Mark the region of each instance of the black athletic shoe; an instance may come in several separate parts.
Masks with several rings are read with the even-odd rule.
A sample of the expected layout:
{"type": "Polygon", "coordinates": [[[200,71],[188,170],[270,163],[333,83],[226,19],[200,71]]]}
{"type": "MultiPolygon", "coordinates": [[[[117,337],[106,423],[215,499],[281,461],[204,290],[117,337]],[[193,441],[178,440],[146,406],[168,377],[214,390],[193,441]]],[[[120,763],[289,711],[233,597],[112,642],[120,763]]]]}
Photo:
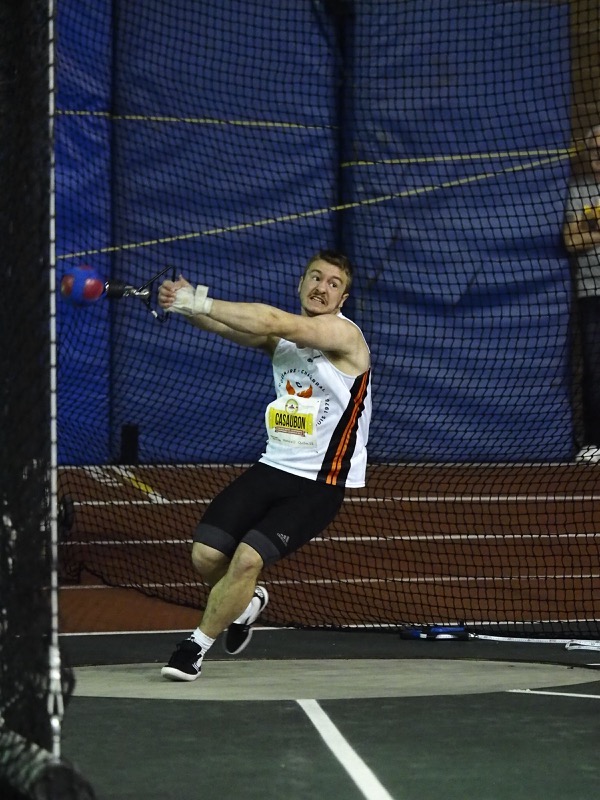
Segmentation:
{"type": "Polygon", "coordinates": [[[188,638],[178,644],[167,665],[161,669],[161,675],[169,680],[182,681],[192,681],[198,678],[201,673],[202,649],[194,640],[188,638]]]}
{"type": "Polygon", "coordinates": [[[269,597],[266,588],[258,585],[255,590],[251,605],[250,611],[242,617],[229,625],[225,637],[224,648],[227,653],[231,655],[237,654],[243,651],[250,641],[252,634],[252,629],[251,625],[255,622],[268,603],[269,597]]]}

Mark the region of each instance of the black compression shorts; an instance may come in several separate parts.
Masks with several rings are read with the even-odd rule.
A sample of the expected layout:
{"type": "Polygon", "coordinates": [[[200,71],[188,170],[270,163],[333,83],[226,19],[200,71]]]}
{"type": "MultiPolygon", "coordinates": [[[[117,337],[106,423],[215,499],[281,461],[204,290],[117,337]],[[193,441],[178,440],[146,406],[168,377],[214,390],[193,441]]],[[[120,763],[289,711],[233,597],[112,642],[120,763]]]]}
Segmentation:
{"type": "Polygon", "coordinates": [[[324,530],[335,517],[344,499],[344,488],[300,477],[258,462],[236,479],[212,501],[195,531],[194,541],[208,545],[231,557],[240,542],[244,542],[257,551],[266,565],[292,553],[324,530]]]}

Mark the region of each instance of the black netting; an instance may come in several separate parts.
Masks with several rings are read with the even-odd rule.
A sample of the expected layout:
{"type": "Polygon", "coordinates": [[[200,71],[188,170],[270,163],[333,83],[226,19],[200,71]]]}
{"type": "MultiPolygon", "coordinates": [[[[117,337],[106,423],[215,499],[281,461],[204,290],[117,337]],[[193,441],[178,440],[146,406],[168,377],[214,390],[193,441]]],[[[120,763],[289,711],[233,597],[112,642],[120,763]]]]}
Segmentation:
{"type": "MultiPolygon", "coordinates": [[[[0,478],[1,517],[0,522],[0,790],[3,798],[54,797],[75,798],[91,797],[82,791],[84,783],[68,765],[61,762],[56,749],[49,708],[52,630],[51,463],[51,306],[50,302],[51,132],[49,121],[51,29],[50,5],[42,0],[0,1],[0,169],[2,173],[2,199],[0,203],[0,240],[2,244],[2,292],[4,307],[0,323],[0,358],[2,374],[0,393],[0,451],[3,457],[0,478]]],[[[58,664],[58,696],[63,700],[70,695],[71,674],[58,664]]]]}
{"type": "MultiPolygon", "coordinates": [[[[251,2],[240,0],[84,4],[61,0],[58,17],[57,211],[59,278],[70,278],[83,266],[91,267],[92,292],[109,279],[137,289],[164,269],[208,285],[214,298],[265,302],[296,311],[296,283],[308,258],[321,247],[341,248],[358,266],[346,313],[362,327],[372,349],[374,408],[367,488],[350,494],[331,529],[290,559],[266,570],[265,581],[274,585],[267,623],[315,626],[465,623],[483,630],[598,635],[598,525],[595,490],[599,466],[575,456],[589,441],[581,410],[579,320],[571,261],[561,236],[569,183],[585,130],[595,123],[597,104],[590,76],[598,69],[596,4],[436,0],[408,2],[251,2]]],[[[264,447],[263,412],[272,394],[270,368],[262,356],[202,333],[176,318],[161,324],[149,311],[155,298],[130,295],[76,306],[63,299],[59,305],[59,447],[61,498],[68,509],[69,535],[62,548],[63,581],[75,583],[86,573],[180,604],[201,607],[206,592],[188,562],[192,530],[208,500],[246,463],[256,460],[264,447]]]]}

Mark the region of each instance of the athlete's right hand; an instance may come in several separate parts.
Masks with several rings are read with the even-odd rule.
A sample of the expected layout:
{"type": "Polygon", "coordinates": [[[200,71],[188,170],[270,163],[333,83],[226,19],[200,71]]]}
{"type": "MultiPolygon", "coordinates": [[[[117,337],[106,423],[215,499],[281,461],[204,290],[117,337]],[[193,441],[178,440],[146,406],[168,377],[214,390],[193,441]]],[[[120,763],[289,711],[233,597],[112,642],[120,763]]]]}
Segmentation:
{"type": "Polygon", "coordinates": [[[209,314],[213,303],[212,299],[208,297],[208,286],[198,284],[195,288],[181,276],[176,282],[165,281],[159,289],[159,305],[167,311],[181,314],[187,317],[209,314]]]}
{"type": "Polygon", "coordinates": [[[191,284],[181,276],[175,281],[166,280],[160,285],[158,292],[158,305],[165,310],[169,310],[175,301],[177,291],[182,288],[187,287],[191,288],[191,284]]]}

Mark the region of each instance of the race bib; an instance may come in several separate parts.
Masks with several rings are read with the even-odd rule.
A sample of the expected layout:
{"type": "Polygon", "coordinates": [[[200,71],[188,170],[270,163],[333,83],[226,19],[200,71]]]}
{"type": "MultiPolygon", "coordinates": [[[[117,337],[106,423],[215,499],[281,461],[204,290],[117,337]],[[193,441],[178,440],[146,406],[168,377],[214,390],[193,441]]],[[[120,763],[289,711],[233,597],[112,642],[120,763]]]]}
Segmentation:
{"type": "Polygon", "coordinates": [[[295,395],[279,397],[267,406],[265,420],[269,440],[274,443],[292,447],[307,447],[316,449],[317,445],[316,422],[320,403],[319,399],[299,397],[295,395]]]}

